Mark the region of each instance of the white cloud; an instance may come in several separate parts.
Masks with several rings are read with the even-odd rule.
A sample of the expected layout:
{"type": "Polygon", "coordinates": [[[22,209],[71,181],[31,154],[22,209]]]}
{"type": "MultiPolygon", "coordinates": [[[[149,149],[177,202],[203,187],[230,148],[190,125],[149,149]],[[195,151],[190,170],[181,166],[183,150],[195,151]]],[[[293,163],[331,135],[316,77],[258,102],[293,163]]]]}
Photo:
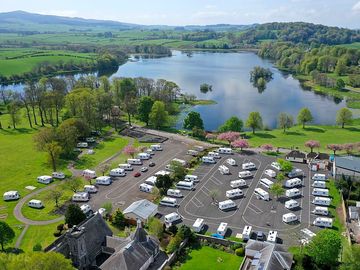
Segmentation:
{"type": "Polygon", "coordinates": [[[356,3],[352,8],[352,10],[356,12],[360,12],[360,1],[356,3]]]}

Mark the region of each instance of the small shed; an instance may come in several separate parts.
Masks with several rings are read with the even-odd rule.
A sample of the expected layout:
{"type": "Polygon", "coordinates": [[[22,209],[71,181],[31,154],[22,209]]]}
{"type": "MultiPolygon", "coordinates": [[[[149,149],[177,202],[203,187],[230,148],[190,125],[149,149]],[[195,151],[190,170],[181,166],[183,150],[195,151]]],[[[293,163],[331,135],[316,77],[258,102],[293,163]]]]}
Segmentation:
{"type": "Polygon", "coordinates": [[[288,153],[285,157],[285,159],[292,162],[305,163],[306,163],[306,154],[298,150],[292,150],[292,151],[288,153]]]}
{"type": "Polygon", "coordinates": [[[352,220],[358,220],[359,218],[359,208],[358,208],[354,206],[350,206],[348,207],[349,219],[352,220]]]}
{"type": "Polygon", "coordinates": [[[132,203],[132,204],[123,211],[124,216],[128,219],[133,221],[140,220],[143,222],[147,221],[150,217],[152,217],[156,215],[158,211],[158,206],[155,204],[145,199],[144,199],[132,203]]]}

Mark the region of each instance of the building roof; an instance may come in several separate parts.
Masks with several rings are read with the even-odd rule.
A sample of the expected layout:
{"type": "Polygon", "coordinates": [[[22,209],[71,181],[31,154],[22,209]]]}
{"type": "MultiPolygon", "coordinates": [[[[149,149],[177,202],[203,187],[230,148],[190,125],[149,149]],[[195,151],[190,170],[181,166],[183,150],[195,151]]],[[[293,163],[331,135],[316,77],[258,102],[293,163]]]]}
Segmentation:
{"type": "Polygon", "coordinates": [[[122,212],[125,214],[127,214],[132,213],[139,217],[143,219],[147,219],[153,214],[156,209],[157,211],[157,205],[145,199],[141,200],[140,200],[133,203],[122,212]]]}
{"type": "Polygon", "coordinates": [[[335,163],[336,167],[338,167],[356,172],[360,172],[360,158],[352,156],[335,156],[335,163]]]}
{"type": "Polygon", "coordinates": [[[297,150],[293,150],[287,154],[286,157],[298,158],[302,158],[304,159],[306,158],[306,154],[297,150]]]}

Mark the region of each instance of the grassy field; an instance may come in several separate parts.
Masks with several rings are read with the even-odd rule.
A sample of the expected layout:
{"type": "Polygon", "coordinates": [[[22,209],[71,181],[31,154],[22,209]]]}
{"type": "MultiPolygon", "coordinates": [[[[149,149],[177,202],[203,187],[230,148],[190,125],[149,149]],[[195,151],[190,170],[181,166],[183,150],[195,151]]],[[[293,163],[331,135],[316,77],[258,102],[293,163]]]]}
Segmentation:
{"type": "Polygon", "coordinates": [[[329,190],[330,197],[332,198],[331,206],[329,208],[331,215],[334,219],[333,225],[333,229],[334,229],[340,232],[340,233],[344,231],[344,225],[340,220],[338,213],[336,209],[340,207],[341,205],[341,195],[337,188],[336,187],[334,181],[330,181],[327,183],[327,187],[329,190]]]}
{"type": "Polygon", "coordinates": [[[190,252],[186,261],[179,269],[182,270],[190,270],[194,269],[199,270],[209,270],[207,269],[216,270],[238,270],[243,259],[244,258],[225,252],[205,246],[199,249],[195,249],[190,252]]]}

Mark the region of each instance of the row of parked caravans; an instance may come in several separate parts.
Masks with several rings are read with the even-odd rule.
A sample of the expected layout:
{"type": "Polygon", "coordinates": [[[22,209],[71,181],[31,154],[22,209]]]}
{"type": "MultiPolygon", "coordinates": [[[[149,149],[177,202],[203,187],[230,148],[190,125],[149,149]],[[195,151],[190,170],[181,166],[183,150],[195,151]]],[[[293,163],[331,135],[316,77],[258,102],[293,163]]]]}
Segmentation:
{"type": "MultiPolygon", "coordinates": [[[[313,225],[321,227],[331,228],[333,223],[333,219],[332,218],[322,217],[318,217],[313,221],[313,225]]],[[[282,220],[285,223],[292,223],[298,221],[298,218],[295,214],[291,213],[287,213],[283,215],[282,220]]]]}
{"type": "MultiPolygon", "coordinates": [[[[244,241],[248,241],[251,238],[252,234],[252,226],[250,226],[246,225],[243,230],[242,233],[242,238],[244,241]]],[[[269,231],[268,235],[266,239],[269,242],[275,243],[277,242],[277,238],[278,232],[276,231],[269,231]]]]}
{"type": "Polygon", "coordinates": [[[61,180],[66,178],[65,174],[61,172],[53,172],[51,176],[45,175],[37,177],[37,182],[44,184],[49,184],[54,181],[52,180],[54,179],[59,179],[61,180]]]}

